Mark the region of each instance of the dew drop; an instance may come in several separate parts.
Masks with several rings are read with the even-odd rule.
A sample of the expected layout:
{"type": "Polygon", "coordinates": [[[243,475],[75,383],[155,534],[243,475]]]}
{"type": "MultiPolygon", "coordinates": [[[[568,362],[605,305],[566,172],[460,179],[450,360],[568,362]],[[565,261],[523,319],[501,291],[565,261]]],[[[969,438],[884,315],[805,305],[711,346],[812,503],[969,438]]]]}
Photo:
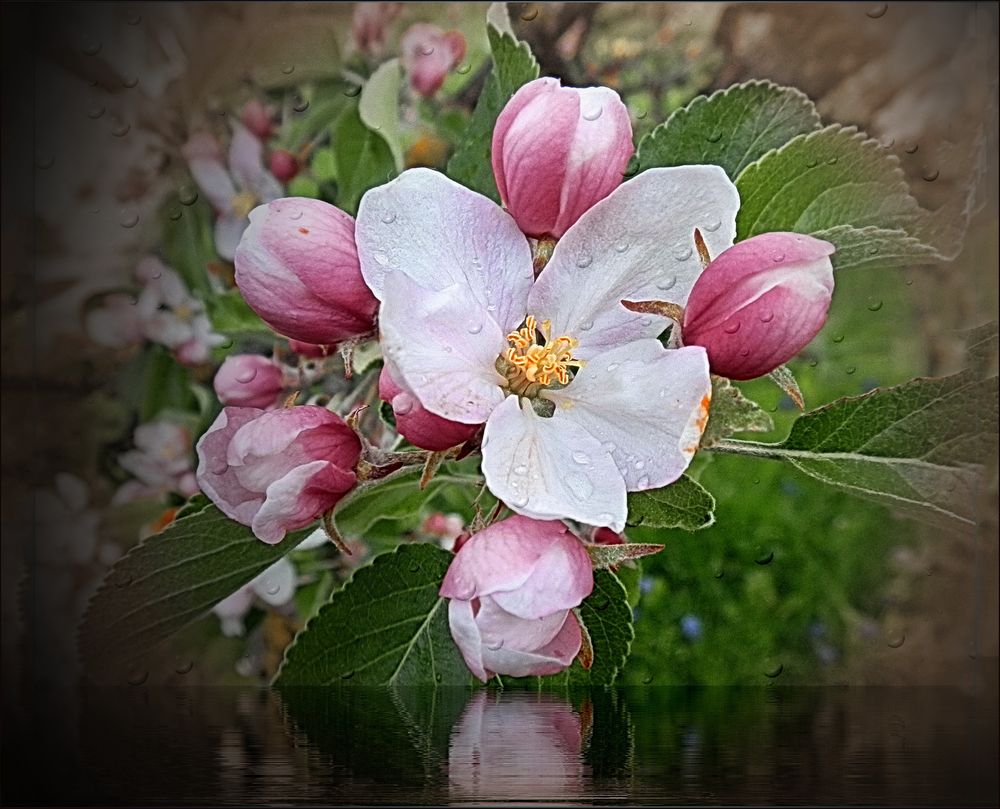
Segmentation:
{"type": "Polygon", "coordinates": [[[500,639],[498,643],[495,645],[486,644],[486,648],[491,651],[499,651],[503,647],[504,643],[503,639],[500,639]]]}
{"type": "Polygon", "coordinates": [[[391,211],[387,211],[382,214],[381,219],[382,223],[387,225],[392,223],[396,221],[397,217],[396,213],[391,211]]]}
{"type": "Polygon", "coordinates": [[[471,68],[471,64],[467,62],[462,62],[455,70],[460,74],[467,74],[471,68]]]}
{"type": "Polygon", "coordinates": [[[594,321],[586,321],[582,323],[578,327],[581,332],[586,332],[591,330],[594,326],[594,321]]]}
{"type": "Polygon", "coordinates": [[[723,327],[724,332],[728,334],[733,334],[737,333],[741,329],[741,325],[740,321],[734,321],[727,324],[723,327]]]}
{"type": "Polygon", "coordinates": [[[513,472],[518,475],[525,475],[528,471],[527,466],[523,464],[520,464],[514,467],[513,472]]]}
{"type": "Polygon", "coordinates": [[[878,300],[869,304],[867,308],[873,312],[877,312],[883,308],[884,303],[882,300],[878,300]]]}
{"type": "Polygon", "coordinates": [[[644,109],[640,110],[634,112],[635,116],[637,120],[642,120],[646,118],[648,114],[648,111],[644,109]]]}
{"type": "Polygon", "coordinates": [[[645,465],[645,461],[641,459],[636,461],[634,465],[637,470],[641,470],[643,469],[645,465]]]}
{"type": "Polygon", "coordinates": [[[769,565],[774,559],[774,553],[775,552],[771,551],[764,554],[758,556],[755,560],[756,564],[763,566],[769,565]]]}
{"type": "Polygon", "coordinates": [[[616,252],[621,253],[625,253],[629,248],[629,243],[623,238],[615,242],[613,246],[616,252]]]}
{"type": "Polygon", "coordinates": [[[193,205],[198,199],[198,191],[194,186],[186,185],[180,188],[178,192],[178,198],[181,204],[188,206],[193,205]]]}
{"type": "Polygon", "coordinates": [[[286,75],[290,75],[294,72],[295,68],[293,64],[284,64],[281,68],[281,72],[286,75]]]}
{"type": "Polygon", "coordinates": [[[272,595],[277,595],[281,591],[281,587],[280,583],[276,583],[266,587],[267,594],[272,595]]]}
{"type": "Polygon", "coordinates": [[[394,397],[392,401],[392,405],[393,411],[396,416],[405,416],[413,410],[415,403],[414,399],[410,394],[403,392],[394,397]]]}
{"type": "Polygon", "coordinates": [[[127,680],[129,685],[138,686],[143,685],[147,680],[149,675],[148,671],[137,669],[129,673],[127,680]]]}
{"type": "Polygon", "coordinates": [[[579,268],[584,269],[588,267],[592,264],[593,257],[588,254],[581,254],[577,259],[576,264],[579,268]]]}
{"type": "Polygon", "coordinates": [[[302,218],[303,214],[301,210],[297,209],[289,212],[289,218],[292,220],[298,220],[302,218]]]}
{"type": "Polygon", "coordinates": [[[856,371],[858,369],[854,366],[848,366],[846,369],[846,373],[849,375],[853,375],[856,371]]]}
{"type": "Polygon", "coordinates": [[[528,502],[528,497],[526,493],[520,492],[514,494],[511,499],[512,505],[518,508],[522,508],[526,506],[528,502]]]}
{"type": "Polygon", "coordinates": [[[616,370],[621,364],[614,362],[607,365],[606,372],[610,373],[616,370]]]}
{"type": "Polygon", "coordinates": [[[866,16],[872,19],[878,19],[885,15],[888,7],[886,3],[880,3],[873,6],[866,11],[866,16]]]}
{"type": "Polygon", "coordinates": [[[585,465],[589,464],[591,462],[591,458],[587,454],[580,451],[574,451],[571,456],[573,461],[578,464],[585,465]]]}
{"type": "Polygon", "coordinates": [[[352,97],[357,97],[360,93],[362,89],[360,85],[351,85],[343,91],[345,96],[352,97]]]}
{"type": "Polygon", "coordinates": [[[708,135],[706,139],[711,143],[717,143],[721,140],[722,136],[722,131],[715,131],[708,135]]]}
{"type": "Polygon", "coordinates": [[[905,642],[906,638],[905,633],[901,633],[893,636],[888,639],[887,644],[890,648],[900,648],[905,642]]]}
{"type": "Polygon", "coordinates": [[[739,356],[745,358],[749,356],[750,355],[750,351],[749,347],[745,347],[739,351],[739,356]]]}
{"type": "Polygon", "coordinates": [[[879,247],[876,245],[870,245],[867,249],[867,253],[870,255],[876,255],[879,251],[879,247]]]}
{"type": "Polygon", "coordinates": [[[580,116],[585,120],[591,122],[598,120],[603,115],[603,106],[597,106],[599,107],[583,110],[580,116]]]}
{"type": "Polygon", "coordinates": [[[904,147],[904,151],[908,154],[913,154],[917,152],[919,147],[917,142],[909,142],[904,147]]]}
{"type": "Polygon", "coordinates": [[[722,579],[724,576],[724,572],[723,570],[719,570],[714,574],[714,578],[718,579],[722,579]]]}
{"type": "Polygon", "coordinates": [[[809,366],[814,368],[818,366],[818,360],[814,359],[809,362],[809,366]]]}
{"type": "Polygon", "coordinates": [[[890,149],[895,143],[895,138],[891,136],[884,136],[879,142],[881,147],[885,149],[890,149]]]}
{"type": "Polygon", "coordinates": [[[768,323],[773,321],[775,315],[773,311],[767,311],[769,312],[764,312],[759,315],[760,322],[764,323],[768,323]]]}
{"type": "Polygon", "coordinates": [[[138,224],[140,218],[138,212],[134,211],[123,211],[120,220],[121,227],[131,228],[138,224]]]}
{"type": "Polygon", "coordinates": [[[834,165],[838,162],[838,158],[837,156],[833,156],[828,159],[827,159],[826,163],[829,165],[834,165]]]}
{"type": "Polygon", "coordinates": [[[913,278],[906,278],[904,281],[905,285],[910,286],[913,284],[913,278]]]}
{"type": "Polygon", "coordinates": [[[130,130],[130,123],[118,121],[113,127],[111,131],[112,135],[116,137],[124,137],[130,130]]]}
{"type": "Polygon", "coordinates": [[[470,334],[475,335],[481,333],[483,329],[483,323],[474,322],[476,323],[471,323],[467,326],[467,330],[470,334]]]}
{"type": "Polygon", "coordinates": [[[100,52],[102,46],[100,42],[96,41],[88,41],[83,45],[82,49],[85,54],[93,56],[100,52]]]}
{"type": "Polygon", "coordinates": [[[832,342],[838,344],[843,342],[845,338],[846,337],[842,334],[838,335],[836,335],[832,337],[832,342]]]}
{"type": "Polygon", "coordinates": [[[641,476],[637,482],[637,486],[640,490],[648,488],[650,483],[650,480],[648,476],[641,476]]]}
{"type": "Polygon", "coordinates": [[[88,117],[95,120],[103,116],[106,110],[104,106],[97,105],[90,108],[87,113],[88,117]]]}
{"type": "Polygon", "coordinates": [[[256,367],[251,367],[237,374],[236,379],[238,382],[246,384],[252,381],[256,378],[258,372],[256,367]]]}
{"type": "Polygon", "coordinates": [[[130,89],[136,87],[139,82],[138,77],[134,76],[127,76],[123,79],[122,83],[124,87],[130,89]]]}
{"type": "Polygon", "coordinates": [[[806,168],[814,168],[818,165],[818,161],[814,158],[809,158],[806,163],[806,168]]]}
{"type": "Polygon", "coordinates": [[[783,664],[778,664],[778,665],[764,672],[764,675],[770,679],[774,679],[781,675],[783,671],[783,664]]]}
{"type": "Polygon", "coordinates": [[[182,216],[182,210],[179,208],[172,208],[168,213],[168,217],[174,221],[178,221],[182,216]]]}
{"type": "Polygon", "coordinates": [[[292,105],[293,110],[297,112],[302,112],[306,111],[309,107],[309,101],[301,96],[297,96],[292,105]]]}
{"type": "Polygon", "coordinates": [[[676,249],[673,255],[676,261],[685,261],[689,259],[693,253],[693,248],[688,246],[681,246],[676,249]]]}
{"type": "Polygon", "coordinates": [[[354,677],[355,672],[352,670],[344,672],[340,675],[342,680],[348,680],[354,677]]]}
{"type": "Polygon", "coordinates": [[[175,671],[177,674],[184,675],[190,673],[194,667],[194,661],[191,660],[179,662],[175,667],[175,671]]]}
{"type": "Polygon", "coordinates": [[[429,56],[433,54],[435,50],[433,46],[429,45],[421,45],[419,49],[421,54],[425,56],[429,56]]]}
{"type": "Polygon", "coordinates": [[[661,281],[656,284],[656,288],[662,291],[666,291],[672,289],[676,285],[677,281],[677,277],[675,276],[668,279],[661,281]]]}
{"type": "Polygon", "coordinates": [[[643,676],[641,682],[647,686],[653,682],[654,678],[652,674],[648,674],[643,676]]]}
{"type": "Polygon", "coordinates": [[[928,170],[922,175],[924,180],[927,182],[934,182],[939,177],[940,171],[935,169],[936,170],[928,170]]]}
{"type": "Polygon", "coordinates": [[[596,610],[601,611],[606,610],[610,605],[610,599],[603,595],[595,599],[594,598],[593,606],[596,610]]]}
{"type": "Polygon", "coordinates": [[[539,12],[536,6],[529,6],[521,15],[521,19],[527,22],[529,22],[537,18],[539,12]]]}
{"type": "Polygon", "coordinates": [[[714,232],[718,231],[722,224],[721,220],[717,220],[717,221],[704,225],[703,229],[708,232],[714,232]]]}

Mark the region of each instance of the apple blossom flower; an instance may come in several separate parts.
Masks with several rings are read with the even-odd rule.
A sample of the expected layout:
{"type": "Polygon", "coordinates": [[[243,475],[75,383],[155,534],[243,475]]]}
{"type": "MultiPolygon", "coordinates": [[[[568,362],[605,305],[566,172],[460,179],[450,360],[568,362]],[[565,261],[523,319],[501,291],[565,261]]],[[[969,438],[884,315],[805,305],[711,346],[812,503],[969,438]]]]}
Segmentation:
{"type": "Polygon", "coordinates": [[[308,198],[283,198],[255,208],[250,214],[250,225],[235,252],[236,282],[245,300],[267,324],[286,337],[312,344],[334,344],[372,332],[378,303],[366,285],[360,271],[354,235],[355,223],[351,217],[328,203],[308,198]]]}
{"type": "Polygon", "coordinates": [[[187,497],[197,493],[198,488],[192,468],[192,436],[186,428],[179,424],[166,420],[158,420],[139,425],[133,434],[135,448],[119,455],[118,462],[127,471],[133,475],[135,479],[124,484],[116,493],[112,502],[116,504],[129,502],[139,499],[153,499],[173,491],[187,497]]]}
{"type": "Polygon", "coordinates": [[[440,587],[440,595],[449,600],[449,622],[451,633],[470,671],[485,683],[494,673],[519,676],[555,674],[570,665],[582,646],[582,633],[573,609],[593,590],[593,569],[584,545],[559,521],[538,521],[517,515],[495,523],[472,536],[457,552],[440,587]]]}
{"type": "Polygon", "coordinates": [[[445,419],[426,410],[415,396],[402,386],[386,364],[382,369],[379,381],[379,394],[381,399],[392,406],[397,432],[415,446],[432,451],[441,451],[468,441],[478,429],[478,425],[471,425],[445,419]]]}
{"type": "Polygon", "coordinates": [[[226,260],[232,260],[241,236],[248,225],[248,215],[255,206],[282,197],[282,185],[265,169],[263,143],[240,123],[235,122],[228,157],[228,166],[223,162],[221,145],[213,136],[205,132],[196,133],[187,141],[182,150],[194,180],[211,203],[217,215],[215,226],[215,244],[218,254],[226,260]]]}
{"type": "Polygon", "coordinates": [[[154,257],[147,257],[140,264],[136,272],[138,278],[144,285],[135,306],[142,331],[146,338],[173,350],[178,360],[186,364],[200,364],[211,359],[211,349],[225,342],[225,338],[213,331],[211,322],[200,299],[190,294],[178,274],[154,257]]]}
{"type": "Polygon", "coordinates": [[[221,403],[225,405],[266,409],[276,406],[286,386],[285,374],[280,366],[272,359],[259,355],[248,355],[240,354],[227,357],[218,370],[213,381],[213,387],[221,403]]]}
{"type": "Polygon", "coordinates": [[[136,309],[136,299],[131,295],[118,292],[104,296],[100,305],[89,310],[85,317],[85,330],[91,340],[102,347],[111,348],[124,348],[141,343],[144,339],[142,324],[136,309]]]}
{"type": "Polygon", "coordinates": [[[790,359],[809,343],[825,323],[834,287],[833,269],[830,258],[835,249],[832,244],[809,236],[794,233],[774,232],[756,236],[734,245],[711,261],[695,284],[687,301],[681,333],[685,345],[702,345],[707,351],[712,372],[731,379],[744,380],[763,376],[790,359]]]}
{"type": "Polygon", "coordinates": [[[241,122],[252,135],[262,142],[268,140],[274,132],[273,111],[258,99],[254,98],[247,101],[241,111],[240,118],[241,122]]]}
{"type": "Polygon", "coordinates": [[[680,477],[694,455],[706,422],[711,391],[706,354],[701,347],[666,349],[657,338],[671,322],[667,318],[631,312],[620,301],[662,298],[668,289],[672,300],[683,304],[702,267],[694,255],[694,230],[700,227],[710,248],[721,252],[733,242],[739,194],[721,169],[712,165],[652,169],[623,184],[583,214],[558,242],[545,269],[535,282],[529,243],[511,216],[491,201],[431,170],[414,168],[362,197],[355,230],[362,273],[381,304],[380,325],[383,353],[399,383],[429,412],[450,421],[485,425],[482,468],[491,492],[517,512],[540,519],[567,518],[621,532],[626,520],[626,492],[663,487],[680,477]]]}
{"type": "MultiPolygon", "coordinates": [[[[222,634],[227,637],[243,636],[245,630],[243,620],[258,598],[269,606],[279,607],[290,602],[295,594],[298,582],[295,568],[291,560],[286,556],[276,562],[248,583],[216,605],[212,611],[219,618],[222,634]]],[[[323,529],[318,529],[305,538],[294,550],[302,551],[321,547],[329,541],[323,529]]]]}
{"type": "Polygon", "coordinates": [[[400,40],[401,60],[413,90],[424,97],[431,97],[439,90],[447,75],[464,57],[466,50],[466,42],[464,36],[458,31],[445,31],[437,26],[425,23],[415,23],[409,27],[400,40]]]}
{"type": "Polygon", "coordinates": [[[197,478],[203,492],[230,518],[250,527],[258,538],[270,544],[279,543],[287,532],[302,528],[317,519],[343,497],[356,483],[354,468],[360,456],[361,446],[359,438],[338,416],[322,407],[306,405],[269,411],[254,408],[226,407],[197,444],[198,463],[197,478]]]}
{"type": "Polygon", "coordinates": [[[351,34],[355,47],[361,52],[371,56],[380,56],[383,50],[388,27],[401,10],[402,4],[397,2],[356,2],[352,11],[351,34]]]}
{"type": "Polygon", "coordinates": [[[502,202],[524,233],[534,237],[561,237],[584,212],[619,186],[633,150],[631,122],[627,109],[615,91],[605,87],[572,88],[561,86],[557,78],[540,78],[522,86],[500,112],[493,134],[491,156],[494,174],[502,202]]]}
{"type": "Polygon", "coordinates": [[[543,692],[528,695],[515,692],[498,693],[479,688],[471,697],[450,737],[448,755],[449,795],[453,803],[469,805],[492,805],[510,802],[520,805],[587,803],[589,780],[581,754],[585,732],[581,718],[564,699],[557,695],[543,692]]]}

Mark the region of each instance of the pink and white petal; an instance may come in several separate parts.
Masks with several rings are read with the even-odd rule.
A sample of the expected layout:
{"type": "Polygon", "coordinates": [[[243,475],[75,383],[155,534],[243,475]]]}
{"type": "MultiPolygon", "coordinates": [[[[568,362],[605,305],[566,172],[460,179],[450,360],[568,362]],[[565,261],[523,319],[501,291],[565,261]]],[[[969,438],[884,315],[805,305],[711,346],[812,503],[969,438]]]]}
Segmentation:
{"type": "Polygon", "coordinates": [[[700,229],[711,254],[716,255],[732,245],[739,194],[722,169],[713,165],[650,169],[626,182],[583,214],[558,242],[551,259],[530,292],[527,311],[541,320],[551,319],[554,335],[568,334],[581,342],[574,354],[585,360],[615,345],[645,337],[656,337],[670,323],[668,319],[630,312],[621,305],[621,300],[666,300],[683,306],[702,268],[694,247],[694,229],[700,229]]]}
{"type": "Polygon", "coordinates": [[[600,354],[589,361],[566,388],[547,392],[547,396],[556,404],[556,416],[571,421],[590,435],[611,453],[628,491],[659,488],[675,481],[687,467],[696,450],[707,419],[711,395],[711,384],[706,352],[698,346],[666,350],[657,340],[647,339],[633,342],[600,354]]]}
{"type": "Polygon", "coordinates": [[[229,168],[236,185],[242,189],[254,191],[261,175],[266,173],[264,161],[264,146],[261,140],[256,137],[243,124],[234,122],[228,157],[229,168]]]}
{"type": "Polygon", "coordinates": [[[275,544],[281,541],[287,532],[302,528],[317,519],[339,499],[338,493],[348,490],[354,479],[354,474],[345,471],[326,461],[317,460],[295,468],[267,488],[264,501],[252,520],[251,527],[255,535],[264,542],[275,544]]]}
{"type": "Polygon", "coordinates": [[[507,344],[505,335],[466,284],[455,284],[436,290],[425,288],[401,272],[395,272],[386,277],[380,317],[380,336],[383,354],[401,379],[403,386],[412,392],[427,411],[449,420],[469,424],[483,423],[505,396],[499,386],[505,381],[494,368],[497,358],[507,344]]]}
{"type": "Polygon", "coordinates": [[[528,676],[544,676],[559,673],[571,664],[579,652],[582,644],[582,633],[574,613],[570,611],[566,614],[565,621],[554,639],[544,647],[533,652],[521,651],[504,646],[495,650],[485,646],[482,649],[482,661],[485,668],[489,671],[517,677],[528,676]]]}
{"type": "Polygon", "coordinates": [[[272,606],[278,606],[288,603],[293,597],[296,590],[296,575],[295,568],[289,560],[283,557],[250,582],[249,587],[265,603],[272,606]]]}
{"type": "Polygon", "coordinates": [[[578,606],[593,591],[593,569],[591,561],[582,543],[576,537],[566,532],[559,541],[551,545],[522,586],[514,590],[495,593],[493,597],[499,607],[521,619],[534,620],[578,606]]]}
{"type": "Polygon", "coordinates": [[[228,212],[223,212],[216,220],[214,230],[214,237],[216,250],[220,257],[228,261],[233,261],[236,249],[244,232],[249,225],[249,219],[245,217],[238,217],[228,212]]]}
{"type": "Polygon", "coordinates": [[[537,415],[527,402],[522,404],[516,396],[510,396],[489,416],[484,433],[482,469],[490,491],[516,512],[537,519],[574,519],[591,525],[608,526],[619,532],[624,529],[627,510],[624,480],[609,452],[591,434],[559,412],[549,419],[537,415]]]}
{"type": "Polygon", "coordinates": [[[217,158],[206,158],[198,157],[188,161],[188,167],[196,184],[217,212],[227,211],[231,209],[233,199],[237,192],[230,173],[221,160],[217,158]]]}
{"type": "Polygon", "coordinates": [[[565,525],[558,521],[542,521],[516,515],[493,524],[472,536],[464,545],[449,567],[439,592],[444,597],[468,600],[518,588],[529,578],[538,562],[554,543],[558,543],[568,533],[565,525]]]}
{"type": "Polygon", "coordinates": [[[551,642],[562,628],[566,617],[566,610],[560,610],[538,618],[528,619],[518,616],[500,606],[494,598],[488,596],[480,599],[480,607],[476,620],[483,644],[489,650],[496,650],[503,646],[509,650],[532,651],[541,648],[551,642]]]}
{"type": "Polygon", "coordinates": [[[482,660],[482,641],[476,622],[472,602],[465,600],[451,599],[448,606],[448,616],[451,635],[471,672],[484,683],[488,681],[489,676],[484,668],[482,660]]]}
{"type": "Polygon", "coordinates": [[[394,270],[407,274],[419,284],[434,290],[460,283],[471,289],[477,312],[484,312],[506,333],[519,325],[525,314],[525,302],[534,279],[530,246],[511,216],[486,197],[468,189],[431,169],[415,168],[403,172],[397,179],[367,192],[361,200],[356,223],[356,237],[362,274],[375,296],[383,301],[386,276],[394,270]]]}
{"type": "Polygon", "coordinates": [[[225,407],[214,422],[197,443],[198,464],[197,479],[202,491],[229,517],[247,526],[264,498],[257,492],[251,491],[242,485],[231,471],[227,461],[228,446],[234,434],[244,425],[261,415],[265,411],[255,408],[225,407]]]}

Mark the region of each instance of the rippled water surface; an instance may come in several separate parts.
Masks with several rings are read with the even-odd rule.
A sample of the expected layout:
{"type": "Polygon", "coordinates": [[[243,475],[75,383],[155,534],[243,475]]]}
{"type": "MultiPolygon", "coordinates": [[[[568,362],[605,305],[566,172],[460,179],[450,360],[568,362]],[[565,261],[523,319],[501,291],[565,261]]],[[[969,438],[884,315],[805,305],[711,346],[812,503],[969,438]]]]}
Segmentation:
{"type": "Polygon", "coordinates": [[[776,803],[894,805],[995,805],[997,801],[997,694],[943,689],[781,689],[647,689],[557,693],[430,690],[308,689],[287,691],[134,687],[128,690],[86,690],[41,701],[43,708],[15,713],[15,725],[4,728],[3,797],[5,804],[109,805],[494,803],[583,804],[602,803],[689,804],[776,803]]]}

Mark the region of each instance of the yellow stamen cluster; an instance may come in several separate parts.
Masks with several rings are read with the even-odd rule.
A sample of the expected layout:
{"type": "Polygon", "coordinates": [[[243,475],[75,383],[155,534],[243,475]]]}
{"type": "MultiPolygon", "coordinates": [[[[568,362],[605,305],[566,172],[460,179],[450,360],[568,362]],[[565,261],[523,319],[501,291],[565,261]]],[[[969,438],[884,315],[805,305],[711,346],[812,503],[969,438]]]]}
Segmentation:
{"type": "Polygon", "coordinates": [[[565,385],[570,381],[569,371],[570,367],[580,367],[583,363],[573,357],[572,350],[578,345],[578,341],[568,336],[562,336],[552,339],[550,335],[551,321],[546,320],[539,326],[534,316],[528,315],[524,327],[506,336],[511,345],[504,353],[504,357],[517,375],[517,379],[511,379],[512,387],[524,388],[528,385],[546,386],[556,382],[565,385]],[[538,332],[545,342],[538,343],[538,332]]]}

